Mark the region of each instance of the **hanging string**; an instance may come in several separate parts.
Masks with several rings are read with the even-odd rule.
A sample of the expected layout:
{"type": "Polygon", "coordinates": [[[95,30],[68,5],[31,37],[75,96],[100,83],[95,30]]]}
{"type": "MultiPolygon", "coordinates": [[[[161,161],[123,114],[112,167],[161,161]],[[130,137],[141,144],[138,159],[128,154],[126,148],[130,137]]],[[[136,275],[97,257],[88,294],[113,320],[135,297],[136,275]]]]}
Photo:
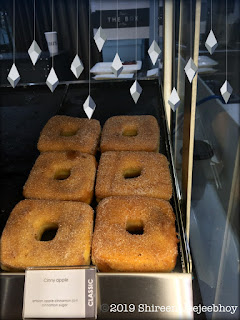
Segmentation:
{"type": "Polygon", "coordinates": [[[154,25],[154,40],[156,40],[155,37],[156,33],[155,32],[156,21],[155,20],[155,0],[154,1],[154,19],[153,17],[154,25]]]}
{"type": "Polygon", "coordinates": [[[226,1],[226,81],[227,79],[227,32],[228,34],[227,27],[227,0],[226,1]]]}
{"type": "MultiPolygon", "coordinates": [[[[55,0],[52,0],[52,46],[53,44],[53,33],[54,19],[53,21],[54,17],[53,12],[54,5],[53,1],[55,0]]],[[[52,53],[52,68],[54,68],[54,61],[53,56],[54,56],[52,53]]]]}
{"type": "Polygon", "coordinates": [[[79,33],[78,34],[79,30],[78,31],[79,27],[79,8],[78,4],[79,6],[78,0],[76,0],[77,8],[77,37],[76,41],[77,47],[77,56],[79,52],[79,48],[78,41],[79,43],[78,39],[79,33]]]}
{"type": "Polygon", "coordinates": [[[190,0],[190,57],[192,57],[192,0],[190,0]]]}
{"type": "Polygon", "coordinates": [[[89,0],[89,97],[90,95],[90,64],[91,66],[90,61],[90,57],[91,59],[90,54],[90,18],[91,20],[90,10],[91,0],[89,0]]]}
{"type": "Polygon", "coordinates": [[[13,0],[13,61],[15,65],[15,0],[13,0]]]}
{"type": "Polygon", "coordinates": [[[212,29],[212,0],[211,1],[211,31],[212,29]]]}
{"type": "Polygon", "coordinates": [[[117,54],[118,52],[118,0],[117,1],[117,54]]]}
{"type": "MultiPolygon", "coordinates": [[[[135,50],[136,62],[137,64],[137,0],[136,0],[136,4],[135,17],[135,50]]],[[[136,81],[137,79],[137,71],[136,73],[136,81]]]]}
{"type": "Polygon", "coordinates": [[[100,0],[100,26],[102,26],[102,1],[100,0]]]}
{"type": "Polygon", "coordinates": [[[34,39],[35,41],[36,29],[36,10],[35,6],[36,6],[35,0],[34,1],[34,39]]]}

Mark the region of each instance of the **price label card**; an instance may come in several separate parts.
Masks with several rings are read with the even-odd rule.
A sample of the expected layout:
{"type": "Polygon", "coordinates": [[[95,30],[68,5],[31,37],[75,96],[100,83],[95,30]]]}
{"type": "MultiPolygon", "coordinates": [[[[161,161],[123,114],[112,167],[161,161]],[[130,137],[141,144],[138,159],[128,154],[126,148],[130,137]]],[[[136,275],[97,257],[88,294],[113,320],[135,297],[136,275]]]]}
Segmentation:
{"type": "Polygon", "coordinates": [[[90,318],[96,319],[96,268],[84,268],[78,269],[74,268],[64,269],[47,269],[26,269],[25,278],[23,312],[23,319],[31,319],[52,318],[56,319],[67,318],[75,318],[77,319],[90,318]]]}

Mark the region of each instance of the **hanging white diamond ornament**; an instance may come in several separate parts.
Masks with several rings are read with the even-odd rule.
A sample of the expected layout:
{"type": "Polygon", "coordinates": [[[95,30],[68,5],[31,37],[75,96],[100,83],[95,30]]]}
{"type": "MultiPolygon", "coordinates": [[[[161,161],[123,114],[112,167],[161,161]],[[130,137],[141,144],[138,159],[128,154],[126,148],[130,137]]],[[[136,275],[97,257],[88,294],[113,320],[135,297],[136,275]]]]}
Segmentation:
{"type": "Polygon", "coordinates": [[[104,45],[104,44],[107,39],[106,35],[103,29],[101,28],[103,27],[99,27],[94,37],[95,42],[100,53],[102,49],[104,45]]]}
{"type": "Polygon", "coordinates": [[[52,67],[46,81],[46,83],[51,91],[53,92],[56,88],[59,83],[59,81],[54,69],[52,68],[54,67],[52,67]]]}
{"type": "Polygon", "coordinates": [[[28,53],[33,64],[34,65],[35,65],[40,56],[41,52],[42,52],[40,48],[35,40],[34,39],[28,51],[28,53]]]}
{"type": "Polygon", "coordinates": [[[147,77],[155,77],[159,75],[159,69],[157,68],[153,68],[155,69],[151,69],[147,71],[147,77]]]}
{"type": "Polygon", "coordinates": [[[119,56],[117,52],[115,56],[115,57],[111,66],[112,71],[115,75],[117,77],[119,76],[123,69],[123,66],[119,56]]]}
{"type": "Polygon", "coordinates": [[[191,59],[193,58],[190,58],[184,69],[190,83],[191,83],[196,74],[196,73],[198,69],[193,60],[191,59]]]}
{"type": "Polygon", "coordinates": [[[231,95],[233,90],[231,86],[227,80],[226,80],[220,89],[221,94],[225,102],[226,103],[227,103],[231,95]]]}
{"type": "Polygon", "coordinates": [[[96,107],[96,105],[94,101],[91,97],[90,95],[89,95],[83,105],[83,107],[84,111],[89,119],[91,119],[93,113],[96,107]]]}
{"type": "Polygon", "coordinates": [[[83,65],[78,55],[76,55],[71,65],[71,70],[77,79],[78,77],[79,79],[79,77],[84,69],[83,65]]]}
{"type": "Polygon", "coordinates": [[[130,90],[130,92],[135,103],[137,103],[138,100],[142,92],[142,88],[137,81],[136,79],[135,81],[131,87],[130,90]]]}
{"type": "Polygon", "coordinates": [[[154,40],[151,45],[148,51],[148,53],[150,57],[153,64],[154,66],[156,62],[158,57],[161,52],[161,51],[156,41],[154,40]]]}
{"type": "Polygon", "coordinates": [[[168,102],[171,107],[171,109],[175,112],[178,107],[180,104],[180,99],[177,92],[175,88],[174,87],[169,98],[168,102]]]}
{"type": "Polygon", "coordinates": [[[20,75],[17,69],[15,64],[13,62],[13,64],[8,75],[7,79],[13,88],[15,88],[18,83],[20,79],[20,75]]]}
{"type": "Polygon", "coordinates": [[[205,46],[211,55],[212,55],[216,48],[217,48],[218,44],[215,36],[212,30],[210,30],[209,34],[205,43],[205,46]]]}

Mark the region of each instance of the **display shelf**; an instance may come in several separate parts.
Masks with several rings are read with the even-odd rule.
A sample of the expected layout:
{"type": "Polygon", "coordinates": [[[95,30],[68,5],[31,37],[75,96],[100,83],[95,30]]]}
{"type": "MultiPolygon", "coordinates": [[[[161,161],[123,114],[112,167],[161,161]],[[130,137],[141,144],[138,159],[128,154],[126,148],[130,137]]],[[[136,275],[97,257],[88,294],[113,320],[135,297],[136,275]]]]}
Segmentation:
{"type": "MultiPolygon", "coordinates": [[[[181,311],[185,318],[192,319],[192,290],[191,259],[189,249],[185,240],[185,235],[179,203],[179,193],[172,160],[170,140],[167,129],[160,84],[157,80],[140,80],[143,91],[138,103],[134,103],[129,91],[132,81],[102,82],[95,82],[91,84],[91,94],[97,106],[92,118],[98,119],[102,126],[109,117],[117,115],[141,115],[148,114],[156,117],[160,127],[160,153],[165,154],[169,161],[173,187],[173,196],[170,202],[176,215],[176,228],[179,235],[178,257],[176,266],[172,273],[97,273],[98,289],[97,293],[98,309],[98,319],[166,319],[174,315],[170,312],[139,312],[138,308],[139,304],[162,306],[176,306],[180,307],[187,306],[187,308],[181,311]],[[133,312],[115,312],[105,311],[103,305],[115,304],[133,304],[137,309],[133,312]]],[[[5,121],[4,131],[3,156],[5,160],[3,164],[3,173],[1,183],[7,185],[6,192],[2,195],[4,199],[1,214],[1,225],[2,229],[13,207],[23,198],[21,192],[30,170],[38,155],[36,144],[42,127],[51,116],[58,114],[80,117],[85,117],[82,106],[88,94],[88,83],[63,84],[52,94],[47,94],[48,88],[37,87],[39,89],[30,86],[18,88],[16,94],[24,99],[13,99],[5,106],[3,98],[0,111],[4,112],[5,121]],[[51,103],[46,100],[46,95],[51,97],[51,103]],[[19,139],[14,139],[18,135],[19,139]],[[17,145],[21,140],[21,145],[17,145]]],[[[1,296],[1,319],[21,319],[22,305],[22,297],[24,282],[24,273],[9,273],[1,272],[1,296]],[[13,311],[12,305],[16,306],[13,311]]],[[[5,94],[13,90],[5,87],[5,94]]],[[[96,208],[96,201],[93,201],[92,206],[96,208]]]]}

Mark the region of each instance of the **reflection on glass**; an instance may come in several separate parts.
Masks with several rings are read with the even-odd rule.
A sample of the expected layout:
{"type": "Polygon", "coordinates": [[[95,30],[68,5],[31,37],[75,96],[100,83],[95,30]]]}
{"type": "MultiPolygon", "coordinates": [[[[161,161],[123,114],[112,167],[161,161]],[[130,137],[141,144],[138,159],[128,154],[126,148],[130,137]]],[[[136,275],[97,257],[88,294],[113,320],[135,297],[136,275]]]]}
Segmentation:
{"type": "MultiPolygon", "coordinates": [[[[226,10],[226,1],[220,1],[212,0],[212,11],[210,0],[202,0],[198,80],[194,151],[193,160],[193,170],[190,239],[191,251],[197,274],[204,305],[220,304],[224,306],[237,306],[239,302],[239,212],[239,131],[240,123],[239,112],[240,102],[239,83],[240,41],[239,37],[240,21],[240,2],[236,0],[227,1],[228,5],[226,10]],[[220,93],[220,88],[226,79],[226,45],[228,50],[227,79],[233,88],[233,92],[227,104],[223,100],[220,93]],[[206,48],[205,42],[212,27],[219,45],[211,56],[206,48]]],[[[184,31],[190,23],[187,9],[190,2],[182,0],[179,5],[180,16],[176,29],[177,40],[176,47],[176,54],[177,60],[176,67],[177,83],[181,100],[184,100],[185,76],[182,70],[188,56],[189,48],[189,34],[184,31]]],[[[184,101],[182,102],[174,117],[173,141],[175,160],[179,181],[181,177],[184,101]]],[[[239,319],[239,309],[230,317],[226,311],[221,313],[206,313],[207,319],[239,319]]]]}

